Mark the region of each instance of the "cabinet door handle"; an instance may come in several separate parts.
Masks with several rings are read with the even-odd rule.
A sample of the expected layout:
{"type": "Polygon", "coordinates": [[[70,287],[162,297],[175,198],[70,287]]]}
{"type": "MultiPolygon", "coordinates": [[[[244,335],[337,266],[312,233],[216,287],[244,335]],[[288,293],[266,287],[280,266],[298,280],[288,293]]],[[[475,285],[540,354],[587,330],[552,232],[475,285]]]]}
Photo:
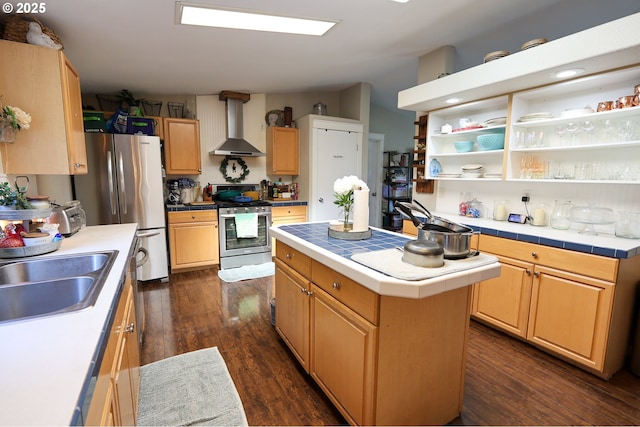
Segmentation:
{"type": "Polygon", "coordinates": [[[324,200],[322,197],[317,200],[321,203],[325,202],[324,201],[324,200]]]}
{"type": "Polygon", "coordinates": [[[340,288],[340,284],[336,282],[335,281],[332,285],[332,288],[337,290],[338,289],[340,288]]]}
{"type": "Polygon", "coordinates": [[[525,269],[525,273],[528,275],[531,275],[531,271],[529,269],[525,269]]]}
{"type": "Polygon", "coordinates": [[[125,332],[129,333],[133,333],[135,329],[135,325],[132,321],[125,329],[125,332]]]}
{"type": "Polygon", "coordinates": [[[534,272],[534,276],[537,277],[541,276],[540,275],[540,273],[538,272],[534,272]]]}
{"type": "Polygon", "coordinates": [[[83,168],[87,165],[80,163],[74,163],[74,167],[77,168],[83,168]]]}
{"type": "Polygon", "coordinates": [[[538,256],[537,252],[533,251],[535,252],[532,252],[531,254],[533,258],[537,258],[538,256]]]}
{"type": "Polygon", "coordinates": [[[303,293],[303,294],[308,292],[306,288],[301,288],[301,293],[303,293]]]}
{"type": "Polygon", "coordinates": [[[313,292],[312,291],[308,291],[306,292],[307,296],[312,296],[313,294],[313,292]]]}

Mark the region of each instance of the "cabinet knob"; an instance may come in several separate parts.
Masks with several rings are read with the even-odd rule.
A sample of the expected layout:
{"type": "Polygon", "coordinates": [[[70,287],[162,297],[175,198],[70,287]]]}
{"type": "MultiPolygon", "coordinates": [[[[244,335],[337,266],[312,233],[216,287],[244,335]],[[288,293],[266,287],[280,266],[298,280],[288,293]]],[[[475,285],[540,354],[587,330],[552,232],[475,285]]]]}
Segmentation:
{"type": "Polygon", "coordinates": [[[292,258],[291,254],[287,253],[285,256],[285,258],[290,259],[292,258]]]}
{"type": "Polygon", "coordinates": [[[340,288],[340,284],[336,282],[335,281],[332,285],[333,290],[334,289],[338,289],[340,288]]]}
{"type": "Polygon", "coordinates": [[[306,288],[301,288],[301,293],[305,294],[306,293],[308,292],[306,288]]]}
{"type": "Polygon", "coordinates": [[[532,252],[531,254],[533,258],[537,258],[538,256],[537,252],[533,251],[535,252],[532,252]]]}
{"type": "Polygon", "coordinates": [[[192,219],[196,219],[196,216],[194,215],[191,216],[192,219]]]}
{"type": "Polygon", "coordinates": [[[324,200],[322,197],[317,200],[321,203],[325,202],[324,201],[324,200]]]}
{"type": "Polygon", "coordinates": [[[525,269],[525,273],[528,275],[531,275],[531,271],[529,269],[525,269]]]}
{"type": "Polygon", "coordinates": [[[135,329],[135,325],[132,321],[125,329],[125,332],[129,333],[133,333],[135,329]]]}
{"type": "Polygon", "coordinates": [[[308,291],[306,292],[307,296],[312,296],[313,294],[313,292],[312,291],[308,291]]]}
{"type": "Polygon", "coordinates": [[[540,273],[538,272],[534,272],[534,276],[537,277],[541,276],[540,275],[540,273]]]}

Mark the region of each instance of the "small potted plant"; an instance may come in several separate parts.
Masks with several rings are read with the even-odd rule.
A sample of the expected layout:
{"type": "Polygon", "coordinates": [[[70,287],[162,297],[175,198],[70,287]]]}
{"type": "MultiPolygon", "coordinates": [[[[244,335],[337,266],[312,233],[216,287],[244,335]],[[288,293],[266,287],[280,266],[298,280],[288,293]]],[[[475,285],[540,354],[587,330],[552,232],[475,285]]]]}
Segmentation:
{"type": "Polygon", "coordinates": [[[32,208],[30,204],[23,193],[11,187],[8,182],[4,182],[0,184],[0,210],[30,209],[32,208]]]}
{"type": "Polygon", "coordinates": [[[129,107],[129,111],[128,111],[131,116],[142,116],[142,111],[139,105],[142,99],[136,99],[132,93],[132,92],[126,89],[122,89],[119,94],[121,101],[126,102],[129,107]]]}

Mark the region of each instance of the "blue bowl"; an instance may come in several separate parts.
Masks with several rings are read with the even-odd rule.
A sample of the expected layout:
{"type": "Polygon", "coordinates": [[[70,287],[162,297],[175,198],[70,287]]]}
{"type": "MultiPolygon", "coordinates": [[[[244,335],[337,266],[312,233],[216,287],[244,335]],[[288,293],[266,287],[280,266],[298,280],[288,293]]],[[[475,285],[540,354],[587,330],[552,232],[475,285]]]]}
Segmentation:
{"type": "Polygon", "coordinates": [[[505,135],[502,133],[488,133],[490,134],[477,135],[477,141],[479,146],[482,151],[489,151],[503,149],[504,147],[504,141],[505,135]]]}
{"type": "Polygon", "coordinates": [[[472,151],[474,143],[473,141],[458,141],[453,143],[455,147],[457,152],[468,152],[472,151]]]}

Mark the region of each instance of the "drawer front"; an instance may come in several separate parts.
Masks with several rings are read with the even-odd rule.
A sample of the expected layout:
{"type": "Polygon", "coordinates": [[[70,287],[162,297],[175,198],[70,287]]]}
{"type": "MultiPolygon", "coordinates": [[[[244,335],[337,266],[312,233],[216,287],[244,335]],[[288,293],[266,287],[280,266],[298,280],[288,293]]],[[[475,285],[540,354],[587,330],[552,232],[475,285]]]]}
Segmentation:
{"type": "Polygon", "coordinates": [[[308,256],[293,248],[279,241],[276,241],[276,257],[295,270],[307,279],[311,279],[311,260],[308,256]]]}
{"type": "Polygon", "coordinates": [[[378,325],[378,319],[379,295],[354,281],[322,264],[312,260],[311,280],[316,285],[360,315],[375,325],[378,325]]]}
{"type": "Polygon", "coordinates": [[[273,219],[292,216],[298,217],[302,217],[306,218],[306,206],[300,205],[296,206],[281,206],[277,207],[277,206],[272,207],[272,217],[273,219]]]}
{"type": "Polygon", "coordinates": [[[608,281],[615,282],[617,277],[618,263],[617,259],[556,248],[492,236],[480,235],[480,251],[515,258],[523,261],[567,271],[608,281]]]}
{"type": "Polygon", "coordinates": [[[199,222],[216,221],[218,220],[218,215],[216,210],[196,210],[192,211],[168,212],[168,224],[199,222]]]}

